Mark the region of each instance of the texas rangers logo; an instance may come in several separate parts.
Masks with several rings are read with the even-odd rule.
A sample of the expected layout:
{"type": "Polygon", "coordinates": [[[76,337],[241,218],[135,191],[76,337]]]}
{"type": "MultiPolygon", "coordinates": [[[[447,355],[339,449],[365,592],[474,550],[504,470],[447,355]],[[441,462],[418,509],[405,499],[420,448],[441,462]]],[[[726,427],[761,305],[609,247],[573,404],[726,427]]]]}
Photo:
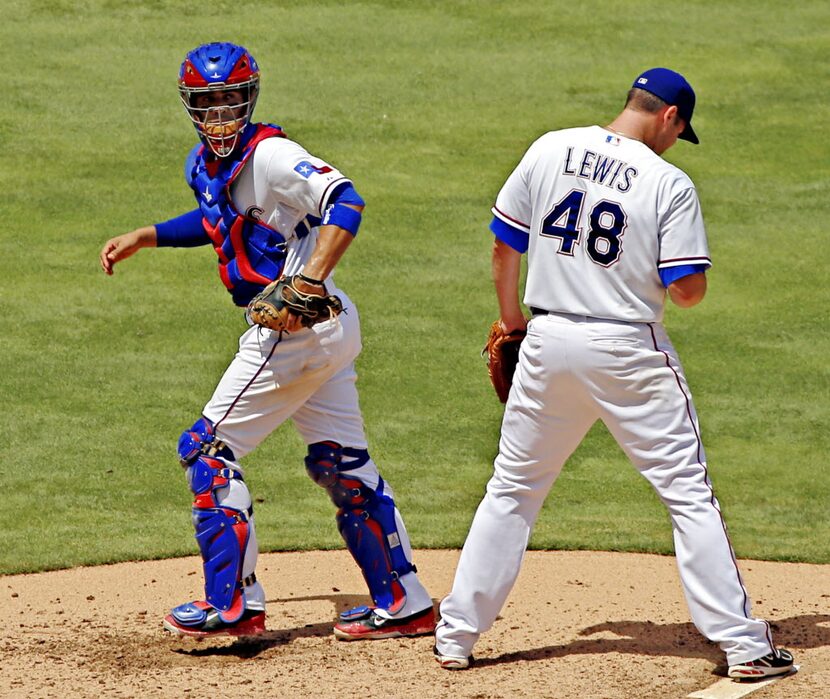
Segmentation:
{"type": "Polygon", "coordinates": [[[313,174],[325,174],[331,172],[332,168],[328,166],[317,167],[310,162],[304,160],[297,164],[294,169],[300,175],[307,179],[313,174]]]}

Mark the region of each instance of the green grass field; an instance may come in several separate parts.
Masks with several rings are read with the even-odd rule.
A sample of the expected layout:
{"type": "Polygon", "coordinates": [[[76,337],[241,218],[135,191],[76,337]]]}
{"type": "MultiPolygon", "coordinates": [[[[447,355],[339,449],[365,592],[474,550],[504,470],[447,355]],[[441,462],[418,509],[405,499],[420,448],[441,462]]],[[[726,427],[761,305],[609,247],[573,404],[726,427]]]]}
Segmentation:
{"type": "MultiPolygon", "coordinates": [[[[830,9],[826,2],[580,2],[213,2],[90,0],[4,0],[1,33],[5,66],[0,253],[2,272],[1,393],[3,408],[0,574],[194,553],[189,494],[174,452],[178,434],[196,418],[233,353],[244,322],[217,278],[211,250],[144,250],[106,279],[96,257],[106,238],[193,208],[181,165],[196,136],[178,100],[175,81],[184,53],[205,40],[231,40],[248,45],[264,70],[257,118],[278,123],[295,139],[351,176],[368,205],[361,234],[340,265],[337,279],[361,307],[364,335],[359,384],[372,453],[395,490],[415,547],[460,547],[492,466],[501,414],[479,353],[496,308],[489,275],[489,205],[528,144],[547,129],[609,121],[620,108],[630,81],[644,68],[664,64],[685,73],[699,94],[695,123],[701,146],[680,143],[666,155],[695,179],[703,203],[713,257],[708,298],[695,310],[669,310],[666,323],[684,361],[701,419],[711,472],[739,556],[830,563],[830,339],[830,268],[826,251],[830,205],[830,66],[830,9]]],[[[597,425],[569,463],[540,516],[533,547],[671,552],[667,514],[603,428],[597,425]]],[[[304,446],[286,424],[246,459],[247,477],[257,502],[258,533],[264,550],[340,547],[331,504],[303,472],[304,446]]]]}

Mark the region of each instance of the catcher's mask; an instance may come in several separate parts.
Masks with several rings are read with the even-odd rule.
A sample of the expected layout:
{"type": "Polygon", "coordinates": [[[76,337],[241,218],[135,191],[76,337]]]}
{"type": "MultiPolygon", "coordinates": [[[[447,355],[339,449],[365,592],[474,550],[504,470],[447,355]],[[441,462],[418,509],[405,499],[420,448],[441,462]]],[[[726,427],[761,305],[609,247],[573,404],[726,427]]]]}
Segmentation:
{"type": "Polygon", "coordinates": [[[220,158],[226,157],[234,151],[241,133],[250,122],[259,92],[259,69],[254,58],[244,47],[225,42],[202,45],[188,53],[181,67],[178,83],[181,99],[202,141],[220,158]]]}

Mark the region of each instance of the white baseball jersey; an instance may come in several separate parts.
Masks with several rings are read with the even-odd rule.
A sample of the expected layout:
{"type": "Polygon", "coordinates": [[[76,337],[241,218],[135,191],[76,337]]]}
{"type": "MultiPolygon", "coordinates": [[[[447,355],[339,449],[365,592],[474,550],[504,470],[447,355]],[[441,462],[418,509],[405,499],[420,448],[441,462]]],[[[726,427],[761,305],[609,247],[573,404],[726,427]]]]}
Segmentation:
{"type": "MultiPolygon", "coordinates": [[[[232,185],[231,196],[239,211],[245,213],[253,212],[259,220],[278,231],[285,237],[288,244],[284,275],[298,274],[309,258],[317,242],[317,228],[308,228],[304,223],[307,216],[323,219],[331,196],[338,186],[352,182],[336,169],[309,153],[299,144],[286,138],[268,138],[258,144],[254,153],[232,185]],[[297,226],[304,236],[300,237],[297,226]]],[[[326,283],[331,294],[336,292],[331,277],[326,283]]]]}
{"type": "Polygon", "coordinates": [[[657,155],[641,142],[617,135],[596,125],[547,133],[532,144],[499,193],[492,213],[508,225],[529,234],[529,260],[525,304],[531,307],[608,319],[645,322],[661,321],[666,293],[657,269],[683,265],[711,265],[699,201],[693,184],[686,174],[657,155]]]}

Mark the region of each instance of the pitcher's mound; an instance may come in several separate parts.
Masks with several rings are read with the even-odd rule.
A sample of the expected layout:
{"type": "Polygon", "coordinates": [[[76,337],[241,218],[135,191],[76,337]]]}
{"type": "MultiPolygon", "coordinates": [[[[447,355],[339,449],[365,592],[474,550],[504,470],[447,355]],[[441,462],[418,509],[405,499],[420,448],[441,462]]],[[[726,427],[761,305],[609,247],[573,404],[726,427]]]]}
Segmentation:
{"type": "MultiPolygon", "coordinates": [[[[0,577],[0,697],[111,697],[334,698],[452,698],[678,699],[719,682],[724,659],[720,650],[703,639],[690,622],[673,557],[595,552],[529,552],[517,584],[493,630],[483,635],[474,652],[478,662],[469,671],[442,671],[432,657],[432,637],[346,643],[335,640],[330,630],[339,611],[369,602],[361,575],[346,551],[262,554],[257,572],[269,599],[265,634],[252,639],[219,638],[198,642],[170,637],[162,632],[162,618],[173,606],[203,596],[200,561],[197,557],[0,577]]],[[[743,561],[740,567],[754,603],[753,615],[770,620],[776,643],[793,651],[802,670],[752,694],[753,699],[830,697],[830,566],[743,561]]],[[[459,552],[424,550],[414,556],[421,576],[437,603],[450,589],[459,552]]]]}

